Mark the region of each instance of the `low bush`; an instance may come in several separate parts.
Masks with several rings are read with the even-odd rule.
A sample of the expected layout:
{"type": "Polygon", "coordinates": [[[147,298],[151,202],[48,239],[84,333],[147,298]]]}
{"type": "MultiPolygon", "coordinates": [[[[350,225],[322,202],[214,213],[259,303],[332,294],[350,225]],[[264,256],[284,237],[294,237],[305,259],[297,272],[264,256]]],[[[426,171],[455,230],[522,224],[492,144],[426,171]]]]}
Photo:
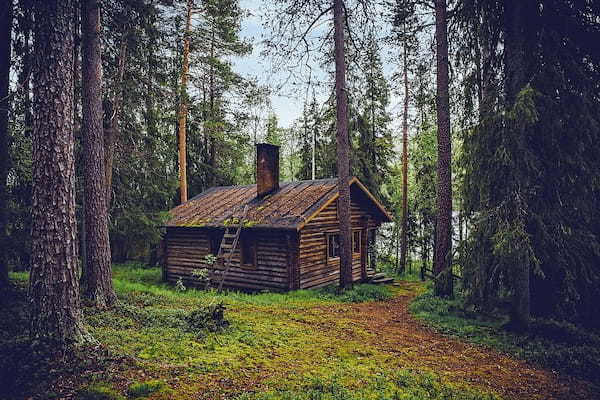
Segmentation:
{"type": "Polygon", "coordinates": [[[185,320],[187,323],[187,329],[191,332],[198,334],[208,331],[211,332],[217,332],[229,326],[229,322],[225,318],[225,306],[221,301],[216,303],[213,303],[200,307],[186,315],[185,320]]]}

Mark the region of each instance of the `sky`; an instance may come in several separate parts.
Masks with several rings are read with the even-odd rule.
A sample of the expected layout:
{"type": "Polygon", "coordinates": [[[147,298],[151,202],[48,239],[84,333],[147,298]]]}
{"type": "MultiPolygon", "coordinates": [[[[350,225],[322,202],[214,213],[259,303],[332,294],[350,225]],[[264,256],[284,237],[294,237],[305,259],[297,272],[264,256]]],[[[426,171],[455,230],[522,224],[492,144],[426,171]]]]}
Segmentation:
{"type": "MultiPolygon", "coordinates": [[[[262,42],[264,37],[267,33],[262,24],[261,17],[264,13],[264,4],[262,0],[240,0],[240,6],[247,11],[251,14],[242,21],[242,36],[253,44],[253,51],[252,55],[237,58],[233,60],[236,70],[245,75],[249,75],[257,77],[261,83],[266,84],[276,85],[285,79],[284,75],[280,73],[273,73],[273,69],[269,59],[261,56],[261,53],[265,48],[262,42]]],[[[278,117],[280,126],[285,127],[290,127],[295,119],[301,115],[303,104],[302,99],[291,97],[283,93],[271,95],[271,100],[273,111],[278,117]]]]}
{"type": "MultiPolygon", "coordinates": [[[[253,54],[232,60],[237,71],[244,75],[249,75],[257,77],[261,83],[276,86],[285,81],[287,74],[274,72],[269,58],[261,56],[261,52],[266,48],[262,42],[268,32],[263,26],[261,17],[265,18],[265,0],[240,0],[240,6],[251,14],[242,21],[242,36],[253,44],[253,54]]],[[[306,94],[306,86],[299,86],[295,93],[293,87],[289,84],[277,93],[271,95],[272,111],[278,116],[280,127],[290,127],[295,119],[301,116],[303,108],[303,101],[306,94]]],[[[391,99],[390,111],[393,117],[392,127],[399,126],[399,120],[401,109],[399,96],[393,93],[391,99]]],[[[397,66],[392,63],[384,63],[384,71],[387,75],[391,75],[397,66]]],[[[316,65],[311,65],[314,70],[320,71],[316,75],[325,73],[316,65]]],[[[317,98],[320,102],[325,100],[325,95],[317,93],[317,98]]],[[[384,48],[384,52],[391,50],[384,48]]]]}

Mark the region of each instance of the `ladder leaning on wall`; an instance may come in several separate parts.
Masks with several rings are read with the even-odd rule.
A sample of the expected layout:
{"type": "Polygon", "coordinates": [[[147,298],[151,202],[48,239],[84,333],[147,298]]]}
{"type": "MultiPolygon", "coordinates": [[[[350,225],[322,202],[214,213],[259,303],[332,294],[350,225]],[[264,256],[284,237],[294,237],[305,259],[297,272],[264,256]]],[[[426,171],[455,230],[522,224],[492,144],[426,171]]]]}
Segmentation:
{"type": "Polygon", "coordinates": [[[238,244],[241,232],[245,219],[247,213],[248,205],[246,205],[243,210],[241,217],[240,217],[237,225],[233,226],[226,226],[224,234],[222,238],[216,260],[215,266],[219,266],[222,265],[222,269],[216,269],[215,272],[219,271],[221,275],[217,290],[219,293],[222,289],[224,281],[231,266],[233,257],[238,244]]]}

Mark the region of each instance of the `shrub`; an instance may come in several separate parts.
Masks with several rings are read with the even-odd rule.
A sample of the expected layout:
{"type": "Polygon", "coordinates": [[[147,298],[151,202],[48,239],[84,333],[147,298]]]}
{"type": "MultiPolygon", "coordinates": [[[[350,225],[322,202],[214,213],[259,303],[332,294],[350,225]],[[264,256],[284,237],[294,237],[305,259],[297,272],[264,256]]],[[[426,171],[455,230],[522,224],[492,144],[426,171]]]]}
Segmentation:
{"type": "Polygon", "coordinates": [[[218,302],[202,306],[191,312],[184,318],[187,323],[187,327],[189,331],[197,334],[201,334],[206,331],[212,332],[216,332],[229,326],[229,322],[225,318],[225,306],[222,302],[218,302]]]}

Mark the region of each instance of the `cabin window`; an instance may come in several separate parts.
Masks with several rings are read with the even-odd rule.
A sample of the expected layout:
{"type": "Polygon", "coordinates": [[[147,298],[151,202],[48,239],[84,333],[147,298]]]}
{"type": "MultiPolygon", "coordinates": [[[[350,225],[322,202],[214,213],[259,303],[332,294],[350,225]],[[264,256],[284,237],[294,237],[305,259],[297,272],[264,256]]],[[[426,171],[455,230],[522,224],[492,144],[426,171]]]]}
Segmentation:
{"type": "Polygon", "coordinates": [[[361,232],[359,231],[353,231],[353,253],[361,253],[361,232]]]}
{"type": "Polygon", "coordinates": [[[339,234],[330,234],[327,236],[328,246],[327,255],[329,259],[338,258],[339,258],[339,254],[340,242],[339,234]]]}
{"type": "Polygon", "coordinates": [[[209,238],[210,244],[209,242],[210,249],[210,253],[215,256],[217,256],[220,246],[222,238],[222,233],[216,232],[211,234],[210,234],[209,238]]]}
{"type": "Polygon", "coordinates": [[[241,239],[240,243],[241,259],[241,264],[244,266],[256,267],[256,243],[255,239],[248,237],[241,239]]]}

